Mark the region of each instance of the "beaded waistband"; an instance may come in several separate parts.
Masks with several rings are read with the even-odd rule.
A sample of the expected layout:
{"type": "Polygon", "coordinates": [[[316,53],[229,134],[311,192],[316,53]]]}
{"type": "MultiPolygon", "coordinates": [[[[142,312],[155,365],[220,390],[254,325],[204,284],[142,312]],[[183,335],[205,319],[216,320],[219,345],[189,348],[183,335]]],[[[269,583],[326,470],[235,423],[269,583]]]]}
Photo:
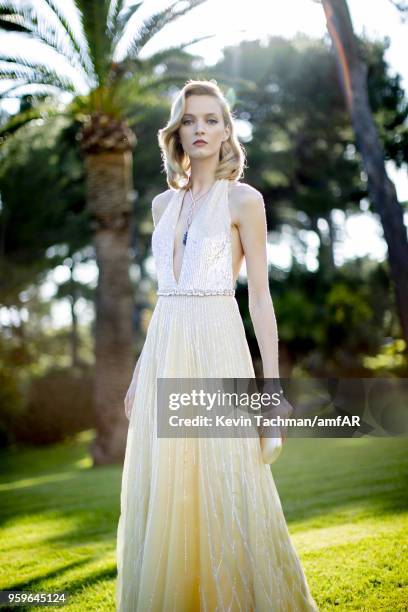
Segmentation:
{"type": "Polygon", "coordinates": [[[186,295],[201,296],[222,295],[226,295],[235,296],[235,289],[230,290],[226,289],[227,290],[214,290],[208,289],[210,290],[188,289],[173,289],[169,291],[158,290],[157,295],[169,296],[176,295],[186,295]]]}

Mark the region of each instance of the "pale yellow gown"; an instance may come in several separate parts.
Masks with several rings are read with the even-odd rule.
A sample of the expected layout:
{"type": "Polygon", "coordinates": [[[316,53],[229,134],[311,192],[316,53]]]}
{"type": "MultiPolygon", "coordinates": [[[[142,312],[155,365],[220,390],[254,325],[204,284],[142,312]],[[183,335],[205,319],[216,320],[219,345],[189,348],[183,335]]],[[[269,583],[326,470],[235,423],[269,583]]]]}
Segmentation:
{"type": "Polygon", "coordinates": [[[235,377],[255,377],[252,361],[234,291],[231,250],[231,220],[228,205],[229,180],[221,179],[216,182],[209,199],[198,210],[190,227],[178,284],[173,272],[173,250],[176,224],[181,209],[183,190],[176,191],[152,234],[152,247],[158,278],[158,299],[150,321],[141,359],[136,391],[130,419],[122,479],[121,512],[117,535],[117,563],[116,602],[118,612],[227,612],[302,612],[318,610],[309,590],[305,575],[290,537],[270,466],[263,463],[259,438],[160,438],[156,430],[156,378],[235,377]]]}

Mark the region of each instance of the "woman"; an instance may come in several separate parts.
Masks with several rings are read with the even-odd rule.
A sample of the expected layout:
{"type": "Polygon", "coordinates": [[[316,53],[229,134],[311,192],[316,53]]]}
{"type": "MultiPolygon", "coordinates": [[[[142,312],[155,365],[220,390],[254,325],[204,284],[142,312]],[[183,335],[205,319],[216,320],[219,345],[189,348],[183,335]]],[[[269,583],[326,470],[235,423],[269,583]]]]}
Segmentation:
{"type": "Polygon", "coordinates": [[[215,611],[298,612],[318,610],[292,543],[267,458],[274,444],[263,438],[206,437],[178,439],[157,436],[157,378],[256,378],[234,292],[236,279],[245,255],[248,280],[250,312],[261,353],[264,378],[279,378],[277,326],[269,289],[266,249],[266,224],[263,198],[255,188],[239,182],[246,159],[236,136],[232,115],[223,94],[213,81],[188,81],[173,103],[168,125],[159,132],[159,142],[170,188],[153,199],[152,207],[154,230],[151,243],[158,277],[158,300],[149,325],[146,340],[124,403],[130,420],[123,474],[117,548],[118,575],[116,595],[119,612],[174,611],[178,612],[215,611]]]}

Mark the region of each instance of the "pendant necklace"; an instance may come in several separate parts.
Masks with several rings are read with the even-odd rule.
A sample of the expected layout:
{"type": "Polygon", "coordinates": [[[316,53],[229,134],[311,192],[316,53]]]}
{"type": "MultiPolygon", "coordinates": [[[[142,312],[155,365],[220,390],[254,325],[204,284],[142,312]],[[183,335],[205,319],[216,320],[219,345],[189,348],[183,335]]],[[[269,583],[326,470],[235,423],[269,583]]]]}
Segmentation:
{"type": "Polygon", "coordinates": [[[197,201],[199,200],[208,194],[212,189],[215,183],[214,183],[208,191],[202,195],[195,199],[191,191],[191,188],[189,188],[189,191],[191,199],[190,208],[189,213],[187,219],[187,227],[183,237],[183,244],[186,245],[189,230],[192,220],[192,215],[196,205],[197,201]]]}

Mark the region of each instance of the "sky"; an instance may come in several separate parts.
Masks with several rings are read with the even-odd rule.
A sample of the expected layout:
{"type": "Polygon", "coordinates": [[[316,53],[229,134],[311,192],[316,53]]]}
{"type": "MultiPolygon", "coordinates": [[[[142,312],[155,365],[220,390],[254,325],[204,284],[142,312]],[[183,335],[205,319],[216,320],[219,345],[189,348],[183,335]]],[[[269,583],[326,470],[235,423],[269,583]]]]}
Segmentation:
{"type": "MultiPolygon", "coordinates": [[[[312,0],[252,0],[248,2],[233,0],[208,0],[202,5],[168,26],[147,44],[142,54],[146,56],[161,48],[175,45],[208,34],[215,34],[212,38],[190,47],[191,51],[203,55],[208,63],[214,63],[222,56],[221,50],[225,46],[235,44],[244,39],[251,40],[272,35],[279,35],[290,38],[298,32],[317,37],[327,36],[325,19],[322,7],[312,0]]],[[[349,0],[348,3],[355,31],[374,39],[389,36],[391,43],[386,55],[391,74],[399,73],[402,77],[402,84],[408,92],[408,64],[406,60],[408,48],[408,23],[403,23],[398,12],[389,0],[349,0]]],[[[381,227],[375,215],[364,211],[347,219],[341,210],[334,212],[334,218],[343,240],[336,247],[335,260],[339,264],[351,257],[368,255],[378,260],[383,260],[387,253],[381,227]]],[[[291,265],[291,228],[283,227],[279,235],[272,235],[268,250],[270,261],[284,269],[291,265]]],[[[395,182],[399,199],[408,200],[408,179],[406,170],[398,171],[391,163],[387,167],[391,179],[395,182]]],[[[315,270],[318,244],[316,236],[311,231],[303,237],[309,247],[303,256],[308,269],[315,270]]],[[[44,299],[53,295],[56,283],[64,280],[69,270],[60,265],[49,277],[42,287],[44,299]]],[[[69,305],[62,302],[53,306],[52,323],[56,326],[65,325],[70,319],[69,305]]],[[[147,0],[138,15],[142,18],[169,5],[169,0],[147,0]]],[[[78,266],[78,279],[96,284],[97,275],[96,266],[88,264],[82,268],[78,266]]],[[[78,315],[83,322],[92,317],[92,310],[83,303],[78,303],[78,315]]],[[[16,40],[9,34],[6,42],[3,34],[0,38],[0,44],[7,42],[7,49],[17,50],[16,40]]],[[[34,57],[40,53],[39,46],[33,43],[24,49],[34,57]]],[[[70,4],[66,0],[63,4],[70,20],[74,23],[75,15],[69,11],[70,4]]],[[[12,112],[16,106],[10,101],[5,107],[12,112]]],[[[154,263],[149,261],[150,269],[154,275],[154,263]]],[[[245,263],[240,274],[245,277],[245,263]]],[[[73,69],[67,66],[67,72],[73,69]]]]}

